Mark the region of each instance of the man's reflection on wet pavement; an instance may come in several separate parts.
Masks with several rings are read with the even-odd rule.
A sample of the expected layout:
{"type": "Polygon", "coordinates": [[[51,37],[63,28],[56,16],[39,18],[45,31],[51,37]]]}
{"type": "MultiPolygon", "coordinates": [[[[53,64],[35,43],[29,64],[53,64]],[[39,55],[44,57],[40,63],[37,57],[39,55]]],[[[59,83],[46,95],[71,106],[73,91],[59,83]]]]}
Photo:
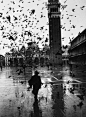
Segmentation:
{"type": "Polygon", "coordinates": [[[33,117],[42,117],[42,111],[39,107],[39,103],[37,99],[35,99],[33,105],[33,111],[30,112],[30,116],[33,117]]]}

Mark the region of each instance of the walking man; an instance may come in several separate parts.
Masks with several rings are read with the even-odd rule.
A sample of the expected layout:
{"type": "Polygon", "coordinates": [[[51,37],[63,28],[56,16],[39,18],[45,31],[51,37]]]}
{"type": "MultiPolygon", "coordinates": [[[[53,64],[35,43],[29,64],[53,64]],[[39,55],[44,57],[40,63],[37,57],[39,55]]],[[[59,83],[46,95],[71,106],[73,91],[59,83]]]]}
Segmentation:
{"type": "Polygon", "coordinates": [[[32,93],[34,94],[34,98],[37,99],[38,92],[41,87],[41,83],[42,84],[40,76],[38,74],[40,73],[37,71],[35,71],[35,76],[34,74],[28,82],[30,86],[31,89],[33,85],[33,89],[32,93]]]}

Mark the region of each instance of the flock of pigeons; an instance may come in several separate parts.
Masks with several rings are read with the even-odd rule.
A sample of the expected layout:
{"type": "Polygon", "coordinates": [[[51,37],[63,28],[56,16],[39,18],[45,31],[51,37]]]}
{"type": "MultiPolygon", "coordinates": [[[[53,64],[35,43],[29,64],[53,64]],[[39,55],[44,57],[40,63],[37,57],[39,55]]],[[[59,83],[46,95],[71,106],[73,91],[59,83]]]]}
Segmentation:
{"type": "MultiPolygon", "coordinates": [[[[40,0],[37,1],[40,1],[36,3],[34,0],[32,1],[27,0],[27,3],[27,4],[25,4],[24,6],[24,2],[26,1],[20,0],[19,0],[19,4],[18,4],[14,1],[10,1],[10,4],[8,4],[2,8],[2,12],[0,12],[0,24],[1,38],[2,36],[3,40],[1,40],[0,44],[2,44],[2,42],[4,42],[3,46],[3,49],[8,46],[10,48],[17,45],[14,41],[19,43],[19,45],[23,45],[24,42],[27,43],[30,41],[33,41],[31,40],[36,39],[36,42],[38,45],[40,40],[43,47],[48,41],[48,27],[48,26],[47,27],[44,25],[46,25],[48,25],[48,22],[48,21],[45,21],[46,17],[46,14],[44,13],[46,8],[45,2],[41,2],[43,3],[41,4],[40,0]],[[9,44],[3,41],[5,40],[5,39],[9,40],[10,44],[9,46],[9,44]],[[30,4],[32,4],[32,2],[35,6],[31,8],[30,4]],[[41,5],[41,9],[40,11],[36,11],[38,10],[37,8],[39,7],[40,8],[41,5]],[[39,17],[37,17],[37,12],[40,12],[39,17]],[[5,11],[5,7],[8,7],[7,11],[5,11]],[[46,22],[45,24],[41,24],[44,22],[42,21],[46,22]],[[28,4],[28,6],[27,7],[25,6],[28,4]],[[23,11],[26,10],[26,12],[23,11]],[[27,36],[27,38],[24,37],[27,36]]],[[[1,4],[4,4],[4,1],[2,1],[1,4]]]]}
{"type": "MultiPolygon", "coordinates": [[[[29,41],[33,41],[31,40],[36,39],[36,42],[38,45],[40,41],[43,47],[44,46],[46,42],[48,45],[49,41],[49,30],[48,32],[49,23],[46,17],[48,17],[48,12],[45,12],[49,9],[48,8],[46,4],[48,2],[37,0],[38,1],[32,0],[33,1],[27,0],[27,4],[26,5],[24,0],[18,0],[18,3],[14,1],[11,1],[5,5],[5,0],[2,0],[0,4],[3,6],[1,10],[0,11],[0,32],[2,39],[0,43],[1,46],[3,43],[3,50],[6,47],[11,48],[17,45],[17,41],[19,44],[19,45],[23,45],[24,41],[26,43],[29,41]],[[39,7],[39,8],[41,7],[40,11],[36,11],[39,9],[35,9],[39,7]],[[6,43],[5,39],[9,40],[9,43],[6,43]],[[34,4],[34,8],[33,5],[31,8],[30,4],[34,4]],[[40,12],[39,16],[38,17],[37,13],[40,12]],[[41,23],[46,22],[45,25],[41,23]],[[25,36],[29,37],[25,39],[25,36]],[[13,42],[15,41],[16,43],[13,42]]],[[[73,15],[75,14],[73,14],[76,10],[75,8],[71,8],[72,14],[68,14],[68,11],[66,11],[66,8],[69,6],[66,4],[68,0],[65,0],[63,6],[61,3],[61,20],[64,20],[66,15],[68,20],[71,26],[68,30],[65,24],[67,23],[65,21],[65,23],[61,25],[61,29],[65,31],[71,31],[71,29],[75,29],[76,27],[76,25],[72,24],[71,16],[72,17],[78,17],[73,15]],[[63,14],[63,12],[65,9],[66,14],[63,14]]],[[[86,6],[81,6],[80,9],[83,10],[86,8],[86,6]]],[[[64,39],[66,39],[65,35],[62,37],[62,41],[64,41],[64,39]]],[[[75,5],[75,7],[78,7],[78,5],[75,5]]],[[[73,33],[70,34],[73,36],[73,33]]],[[[70,42],[71,40],[69,36],[70,42]]],[[[83,27],[82,25],[81,27],[83,27]]]]}
{"type": "MultiPolygon", "coordinates": [[[[61,3],[61,15],[62,13],[61,17],[62,23],[61,28],[63,31],[64,32],[68,32],[66,33],[65,34],[69,33],[67,34],[70,34],[70,36],[68,35],[69,41],[70,43],[71,41],[71,40],[75,38],[76,35],[74,35],[74,31],[78,30],[77,29],[77,24],[74,24],[74,19],[76,21],[77,19],[77,22],[79,17],[81,19],[80,15],[78,18],[78,16],[79,12],[82,11],[82,15],[84,10],[85,12],[86,8],[86,5],[82,2],[84,5],[80,5],[79,0],[78,2],[77,0],[78,4],[75,4],[76,2],[75,0],[74,3],[72,6],[71,10],[70,8],[67,7],[69,7],[67,2],[70,2],[67,0],[65,0],[63,6],[61,3]],[[77,15],[77,11],[78,9],[78,13],[77,15]],[[68,10],[69,9],[69,12],[68,10]]],[[[78,33],[77,32],[77,36],[82,29],[84,30],[84,26],[82,22],[79,24],[78,24],[80,29],[78,33]]],[[[63,42],[65,40],[67,36],[65,35],[63,35],[62,40],[63,42]]]]}

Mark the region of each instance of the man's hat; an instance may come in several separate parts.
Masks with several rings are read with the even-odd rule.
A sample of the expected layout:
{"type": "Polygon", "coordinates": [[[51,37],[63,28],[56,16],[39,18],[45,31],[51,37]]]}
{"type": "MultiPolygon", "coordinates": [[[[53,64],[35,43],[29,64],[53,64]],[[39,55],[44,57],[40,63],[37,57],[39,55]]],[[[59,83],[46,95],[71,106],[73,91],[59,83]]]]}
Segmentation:
{"type": "Polygon", "coordinates": [[[35,74],[37,74],[38,76],[39,73],[36,69],[35,74]]]}

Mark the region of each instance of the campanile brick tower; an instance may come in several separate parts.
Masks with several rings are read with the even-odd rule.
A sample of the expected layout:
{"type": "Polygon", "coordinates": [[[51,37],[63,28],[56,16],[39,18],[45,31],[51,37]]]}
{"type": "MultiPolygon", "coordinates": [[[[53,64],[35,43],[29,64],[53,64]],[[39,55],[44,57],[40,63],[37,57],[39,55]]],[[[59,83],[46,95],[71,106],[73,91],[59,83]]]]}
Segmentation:
{"type": "Polygon", "coordinates": [[[51,63],[56,65],[57,64],[61,64],[62,62],[61,46],[61,35],[60,20],[60,16],[61,14],[60,9],[60,5],[59,0],[48,0],[48,11],[49,25],[49,37],[50,51],[50,61],[51,63]]]}

